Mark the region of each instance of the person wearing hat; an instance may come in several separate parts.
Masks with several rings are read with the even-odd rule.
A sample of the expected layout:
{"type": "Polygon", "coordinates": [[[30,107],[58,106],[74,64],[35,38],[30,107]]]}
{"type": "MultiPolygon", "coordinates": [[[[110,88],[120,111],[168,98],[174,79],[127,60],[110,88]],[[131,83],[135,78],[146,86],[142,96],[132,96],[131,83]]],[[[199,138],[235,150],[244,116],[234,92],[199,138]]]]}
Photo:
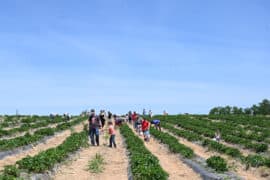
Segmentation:
{"type": "Polygon", "coordinates": [[[93,110],[92,108],[91,113],[88,120],[89,122],[89,134],[91,141],[91,145],[95,146],[95,142],[98,147],[99,145],[99,129],[101,128],[101,124],[99,116],[96,116],[94,108],[93,110]]]}

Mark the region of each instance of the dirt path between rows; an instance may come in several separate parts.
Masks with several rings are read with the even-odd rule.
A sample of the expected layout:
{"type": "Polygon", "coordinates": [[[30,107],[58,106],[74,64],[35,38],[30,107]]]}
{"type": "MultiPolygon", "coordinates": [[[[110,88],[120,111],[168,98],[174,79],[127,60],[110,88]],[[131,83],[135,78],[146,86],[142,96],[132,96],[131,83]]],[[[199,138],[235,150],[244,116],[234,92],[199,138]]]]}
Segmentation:
{"type": "Polygon", "coordinates": [[[223,154],[221,154],[217,152],[212,151],[208,151],[208,149],[189,141],[183,138],[177,136],[167,130],[163,128],[162,127],[162,131],[165,132],[166,132],[173,136],[177,138],[180,143],[185,145],[193,150],[195,154],[205,159],[207,159],[215,155],[220,156],[227,160],[228,164],[228,165],[232,167],[231,170],[237,174],[239,176],[245,179],[246,180],[254,180],[254,179],[258,180],[262,179],[263,180],[270,179],[270,177],[266,178],[262,178],[260,175],[259,169],[251,168],[249,169],[251,170],[246,171],[244,166],[238,161],[233,158],[223,154]]]}
{"type": "MultiPolygon", "coordinates": [[[[220,141],[221,144],[225,145],[230,147],[239,149],[239,150],[242,154],[246,156],[250,154],[256,154],[256,153],[250,150],[241,148],[241,145],[234,144],[228,143],[224,141],[220,141]]],[[[181,130],[187,130],[183,128],[178,126],[171,123],[167,123],[174,126],[174,128],[181,130]]],[[[211,138],[203,136],[204,138],[212,140],[211,139],[211,138]]]]}
{"type": "MultiPolygon", "coordinates": [[[[46,128],[55,128],[57,125],[65,123],[66,122],[58,122],[60,123],[49,124],[46,126],[41,127],[37,128],[30,128],[29,130],[22,132],[17,132],[9,136],[6,136],[0,137],[0,140],[4,140],[7,139],[5,140],[12,139],[17,137],[24,136],[28,131],[31,134],[33,134],[35,131],[46,128]]],[[[72,120],[68,121],[69,122],[75,121],[77,119],[70,119],[72,120]]],[[[15,128],[13,127],[14,128],[9,128],[11,129],[15,128]]]]}
{"type": "Polygon", "coordinates": [[[111,148],[107,147],[108,145],[108,141],[105,137],[104,132],[100,137],[100,146],[91,146],[82,150],[79,154],[77,159],[68,163],[68,164],[62,166],[58,171],[54,177],[55,180],[77,180],[75,179],[82,180],[128,180],[128,158],[125,146],[124,145],[124,141],[118,130],[116,132],[116,140],[117,148],[111,148]],[[95,157],[96,153],[101,154],[105,161],[104,170],[101,174],[95,174],[88,171],[87,168],[89,161],[95,157]]]}
{"type": "MultiPolygon", "coordinates": [[[[182,162],[181,161],[179,155],[170,152],[166,146],[162,144],[161,144],[156,140],[153,138],[151,138],[150,142],[145,142],[144,144],[147,149],[154,155],[159,159],[159,162],[161,166],[169,175],[169,180],[185,180],[189,179],[192,180],[202,179],[199,174],[198,174],[192,170],[192,169],[182,162]]],[[[131,127],[133,131],[136,135],[137,135],[143,140],[143,137],[138,135],[133,129],[129,124],[130,129],[131,127]]]]}
{"type": "MultiPolygon", "coordinates": [[[[47,149],[55,147],[59,145],[71,134],[71,130],[69,128],[68,130],[62,131],[62,132],[57,134],[53,137],[49,139],[44,143],[41,143],[35,146],[31,149],[12,156],[8,156],[0,161],[0,170],[2,170],[5,165],[12,165],[16,163],[16,161],[17,161],[27,156],[27,155],[32,156],[36,155],[37,154],[41,151],[47,150],[47,149]]],[[[81,123],[73,127],[74,131],[77,132],[82,131],[83,129],[83,123],[81,123]]]]}

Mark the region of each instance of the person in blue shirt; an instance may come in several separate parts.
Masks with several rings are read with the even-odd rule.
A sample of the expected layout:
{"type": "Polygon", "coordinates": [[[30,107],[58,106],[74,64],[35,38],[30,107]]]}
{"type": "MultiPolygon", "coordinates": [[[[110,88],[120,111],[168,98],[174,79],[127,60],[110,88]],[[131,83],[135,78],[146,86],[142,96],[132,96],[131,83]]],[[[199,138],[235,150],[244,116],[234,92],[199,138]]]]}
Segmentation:
{"type": "Polygon", "coordinates": [[[155,119],[151,121],[151,124],[155,125],[155,127],[156,129],[161,131],[160,120],[156,119],[155,119]]]}

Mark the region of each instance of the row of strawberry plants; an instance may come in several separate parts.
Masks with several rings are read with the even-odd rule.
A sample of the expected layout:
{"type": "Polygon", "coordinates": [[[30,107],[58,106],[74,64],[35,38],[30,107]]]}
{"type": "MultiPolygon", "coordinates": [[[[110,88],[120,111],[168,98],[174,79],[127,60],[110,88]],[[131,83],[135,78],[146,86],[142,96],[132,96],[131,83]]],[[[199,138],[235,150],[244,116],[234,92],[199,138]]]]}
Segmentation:
{"type": "MultiPolygon", "coordinates": [[[[240,137],[253,140],[260,142],[264,141],[268,142],[266,138],[270,137],[270,133],[268,129],[269,128],[262,127],[258,127],[254,125],[248,124],[249,125],[244,125],[240,123],[237,121],[229,121],[223,120],[215,121],[211,121],[207,115],[178,115],[174,116],[165,116],[167,117],[161,116],[155,116],[162,119],[166,119],[171,120],[169,119],[186,120],[199,120],[205,122],[209,127],[209,124],[213,126],[213,129],[217,127],[221,129],[224,129],[225,133],[231,134],[240,137]],[[248,134],[247,132],[248,129],[248,134]]],[[[255,124],[258,122],[254,119],[251,121],[255,124]]],[[[216,119],[212,117],[212,119],[216,120],[218,119],[216,119]]]]}
{"type": "MultiPolygon", "coordinates": [[[[197,133],[202,134],[207,137],[213,138],[215,134],[216,131],[209,128],[208,127],[205,123],[204,121],[193,121],[192,119],[186,120],[180,120],[180,121],[176,119],[166,119],[165,122],[170,122],[179,126],[185,129],[187,129],[197,133]]],[[[222,134],[222,138],[225,141],[230,143],[243,145],[245,148],[253,150],[257,152],[263,152],[267,151],[268,147],[268,145],[264,143],[254,143],[250,140],[249,140],[235,136],[230,135],[223,133],[222,134]]]]}
{"type": "Polygon", "coordinates": [[[40,140],[47,136],[51,136],[60,131],[65,130],[85,120],[84,118],[78,118],[78,119],[73,121],[57,125],[57,127],[55,128],[46,128],[38,130],[32,135],[31,135],[28,133],[27,133],[23,136],[18,137],[11,139],[0,140],[0,151],[12,150],[12,149],[23,146],[31,144],[40,140]]]}
{"type": "MultiPolygon", "coordinates": [[[[156,139],[160,140],[160,142],[165,144],[168,145],[170,151],[174,153],[178,153],[182,155],[183,157],[190,158],[194,157],[195,155],[192,149],[182,144],[173,136],[168,133],[159,131],[154,128],[151,128],[151,133],[156,139]]],[[[218,172],[224,172],[228,170],[226,161],[223,158],[219,157],[210,157],[210,158],[206,160],[208,166],[218,172]]],[[[178,133],[192,139],[198,139],[194,137],[196,136],[191,137],[187,132],[185,133],[181,132],[183,133],[178,133]]]]}
{"type": "Polygon", "coordinates": [[[268,134],[264,134],[257,132],[252,132],[246,133],[246,131],[244,128],[237,126],[236,126],[233,124],[231,124],[223,122],[213,122],[209,120],[205,119],[202,120],[192,119],[192,122],[197,123],[205,122],[204,123],[204,127],[208,127],[209,129],[216,130],[217,128],[220,129],[223,134],[229,134],[246,139],[252,140],[260,142],[264,141],[268,134]]]}
{"type": "Polygon", "coordinates": [[[241,153],[238,149],[226,146],[215,141],[205,138],[200,135],[196,133],[193,133],[190,131],[174,128],[173,125],[168,124],[163,122],[162,127],[166,129],[177,136],[184,138],[190,141],[198,141],[202,142],[203,146],[207,146],[209,148],[221,153],[226,154],[233,157],[240,157],[241,159],[242,155],[241,153]]]}
{"type": "MultiPolygon", "coordinates": [[[[264,141],[265,142],[269,143],[270,132],[269,129],[270,128],[257,126],[255,125],[242,123],[236,120],[234,121],[223,120],[219,120],[218,124],[225,124],[229,125],[232,129],[235,129],[241,132],[241,134],[238,134],[242,137],[245,137],[251,139],[253,139],[260,142],[264,141]],[[244,134],[246,133],[243,133],[248,131],[250,133],[244,134]]],[[[258,122],[254,120],[254,124],[256,124],[258,122]]],[[[204,118],[205,121],[205,119],[209,120],[209,118],[204,118]]]]}
{"type": "Polygon", "coordinates": [[[17,116],[14,115],[10,116],[3,116],[3,120],[0,124],[0,129],[3,128],[7,127],[11,127],[26,123],[35,123],[41,121],[43,121],[49,119],[49,117],[47,116],[36,116],[38,115],[31,116],[27,116],[21,115],[23,116],[17,116]]]}
{"type": "Polygon", "coordinates": [[[201,136],[190,131],[181,129],[182,130],[174,128],[174,126],[170,124],[163,122],[162,123],[162,128],[164,128],[168,130],[174,134],[180,137],[182,137],[190,141],[201,141],[204,139],[201,136]]]}
{"type": "Polygon", "coordinates": [[[270,119],[269,117],[261,116],[250,116],[238,115],[240,116],[234,115],[209,115],[208,117],[211,119],[218,119],[231,122],[235,122],[239,124],[246,125],[250,125],[265,128],[270,128],[270,119]]]}
{"type": "Polygon", "coordinates": [[[13,115],[6,115],[1,117],[2,121],[0,124],[0,128],[12,126],[19,124],[22,118],[23,118],[25,117],[20,117],[13,115]]]}
{"type": "Polygon", "coordinates": [[[87,131],[83,131],[79,133],[74,133],[67,138],[62,144],[54,148],[51,148],[47,150],[43,151],[36,155],[32,157],[28,156],[16,162],[17,168],[15,165],[11,166],[6,166],[4,172],[0,177],[2,179],[15,179],[19,177],[20,176],[20,172],[35,173],[43,173],[48,170],[50,170],[54,167],[56,163],[59,163],[63,161],[72,153],[73,153],[83,147],[87,147],[88,145],[88,138],[87,131]]]}
{"type": "Polygon", "coordinates": [[[127,125],[123,125],[120,129],[121,134],[124,136],[126,142],[127,148],[130,154],[130,159],[132,175],[134,180],[138,180],[155,179],[164,180],[168,179],[168,175],[162,168],[159,163],[159,161],[151,152],[146,149],[142,140],[136,136],[133,132],[127,125]]]}
{"type": "Polygon", "coordinates": [[[153,128],[151,128],[151,134],[162,143],[166,144],[171,152],[175,153],[179,153],[180,154],[184,157],[188,158],[192,158],[194,155],[194,153],[192,149],[180,143],[179,142],[175,137],[167,133],[159,131],[153,128]]]}
{"type": "Polygon", "coordinates": [[[43,119],[42,120],[42,121],[37,122],[33,124],[27,123],[23,123],[20,127],[11,129],[9,130],[0,129],[0,137],[6,136],[10,136],[16,133],[21,132],[25,132],[31,130],[29,129],[34,129],[36,128],[48,126],[48,125],[58,123],[66,121],[63,118],[59,117],[52,121],[52,120],[47,118],[43,119]]]}
{"type": "Polygon", "coordinates": [[[258,155],[250,155],[246,157],[241,153],[238,149],[230,147],[227,146],[212,140],[202,137],[198,134],[196,133],[192,133],[194,134],[191,138],[189,134],[192,132],[187,132],[186,130],[182,130],[175,128],[171,125],[163,122],[162,125],[162,127],[168,130],[174,134],[180,137],[182,137],[191,141],[202,141],[202,145],[205,146],[209,147],[208,148],[223,154],[225,154],[235,158],[239,158],[240,161],[244,164],[248,166],[257,167],[261,166],[265,166],[270,167],[270,158],[268,158],[258,155]]]}
{"type": "MultiPolygon", "coordinates": [[[[245,133],[248,132],[243,127],[239,126],[235,126],[235,124],[232,124],[224,122],[212,122],[211,120],[198,118],[192,118],[195,116],[171,116],[175,119],[177,119],[183,121],[187,121],[191,124],[197,125],[198,123],[204,125],[204,127],[215,131],[218,129],[220,130],[222,134],[228,134],[252,141],[255,141],[262,142],[268,137],[269,133],[264,133],[253,131],[249,131],[249,133],[245,133]]],[[[166,118],[164,119],[171,119],[171,117],[166,118]]]]}
{"type": "MultiPolygon", "coordinates": [[[[243,145],[245,148],[253,150],[257,152],[263,152],[267,151],[268,147],[266,143],[258,143],[254,142],[250,139],[245,138],[238,133],[234,133],[225,127],[219,126],[215,127],[214,125],[206,124],[202,121],[196,121],[191,122],[191,124],[197,127],[199,127],[197,126],[207,129],[213,133],[213,135],[218,128],[221,131],[222,135],[222,137],[226,142],[236,144],[243,145]]],[[[191,121],[185,121],[186,124],[190,122],[191,121]]],[[[184,124],[184,122],[180,122],[179,124],[184,124]]]]}

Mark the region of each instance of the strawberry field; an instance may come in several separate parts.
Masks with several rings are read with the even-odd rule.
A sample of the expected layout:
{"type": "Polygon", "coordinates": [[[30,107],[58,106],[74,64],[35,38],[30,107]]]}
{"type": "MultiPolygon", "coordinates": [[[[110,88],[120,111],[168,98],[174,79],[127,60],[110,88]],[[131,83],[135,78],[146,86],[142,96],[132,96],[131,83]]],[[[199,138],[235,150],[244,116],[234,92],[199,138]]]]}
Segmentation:
{"type": "Polygon", "coordinates": [[[270,179],[270,152],[269,148],[270,136],[270,117],[258,117],[230,115],[225,116],[209,115],[168,115],[164,116],[158,115],[151,118],[143,117],[148,120],[161,119],[161,132],[152,126],[150,130],[151,137],[150,142],[145,142],[142,136],[134,130],[132,124],[126,123],[116,129],[116,140],[117,148],[108,147],[109,138],[108,133],[108,124],[100,131],[100,146],[90,146],[89,141],[88,130],[86,117],[75,116],[69,120],[60,116],[52,118],[45,116],[0,116],[0,179],[6,180],[13,179],[130,179],[138,180],[167,179],[270,179]],[[88,165],[97,155],[105,161],[98,173],[87,170],[88,165]],[[214,140],[217,130],[221,135],[220,141],[214,140]]]}

